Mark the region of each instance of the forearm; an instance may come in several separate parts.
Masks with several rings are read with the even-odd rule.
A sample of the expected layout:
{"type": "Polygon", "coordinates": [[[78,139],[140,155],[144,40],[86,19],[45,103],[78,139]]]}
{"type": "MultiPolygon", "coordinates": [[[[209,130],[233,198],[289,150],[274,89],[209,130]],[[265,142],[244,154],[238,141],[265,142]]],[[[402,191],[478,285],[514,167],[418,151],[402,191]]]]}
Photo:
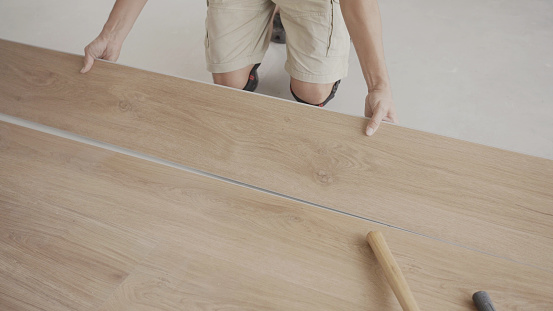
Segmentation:
{"type": "Polygon", "coordinates": [[[116,41],[122,44],[128,34],[132,28],[141,11],[148,0],[117,0],[100,35],[109,40],[116,41]]]}
{"type": "Polygon", "coordinates": [[[340,0],[341,8],[344,19],[358,56],[367,85],[369,92],[376,90],[390,90],[390,83],[385,61],[382,39],[382,28],[379,8],[376,0],[340,0]]]}

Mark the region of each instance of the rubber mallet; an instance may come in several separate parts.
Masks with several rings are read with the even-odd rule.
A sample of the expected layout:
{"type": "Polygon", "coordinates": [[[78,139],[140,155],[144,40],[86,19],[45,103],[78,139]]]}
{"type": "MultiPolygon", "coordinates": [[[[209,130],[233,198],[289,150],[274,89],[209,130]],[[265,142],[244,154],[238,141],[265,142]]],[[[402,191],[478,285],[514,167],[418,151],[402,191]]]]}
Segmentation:
{"type": "Polygon", "coordinates": [[[476,307],[477,307],[478,311],[496,311],[496,310],[492,302],[490,297],[487,292],[483,291],[479,291],[475,293],[474,293],[472,297],[476,307]]]}
{"type": "Polygon", "coordinates": [[[376,256],[377,260],[383,269],[385,276],[401,306],[404,311],[420,311],[412,293],[404,277],[387,244],[381,232],[379,231],[370,231],[366,238],[376,256]]]}

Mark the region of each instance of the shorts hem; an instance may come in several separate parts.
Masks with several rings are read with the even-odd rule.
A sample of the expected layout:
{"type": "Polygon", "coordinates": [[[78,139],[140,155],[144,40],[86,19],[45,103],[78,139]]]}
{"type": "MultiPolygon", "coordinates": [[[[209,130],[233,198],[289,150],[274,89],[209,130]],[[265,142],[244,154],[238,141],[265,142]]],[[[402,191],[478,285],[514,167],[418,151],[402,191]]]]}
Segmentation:
{"type": "Polygon", "coordinates": [[[305,82],[322,84],[333,83],[346,77],[348,73],[348,68],[347,66],[341,70],[328,74],[323,75],[311,74],[299,71],[294,69],[287,61],[285,65],[285,70],[289,73],[291,77],[300,81],[305,82]]]}
{"type": "Polygon", "coordinates": [[[207,70],[212,73],[225,73],[230,72],[241,69],[250,65],[260,63],[264,57],[264,53],[258,53],[253,55],[245,57],[235,61],[224,63],[207,63],[207,70]]]}

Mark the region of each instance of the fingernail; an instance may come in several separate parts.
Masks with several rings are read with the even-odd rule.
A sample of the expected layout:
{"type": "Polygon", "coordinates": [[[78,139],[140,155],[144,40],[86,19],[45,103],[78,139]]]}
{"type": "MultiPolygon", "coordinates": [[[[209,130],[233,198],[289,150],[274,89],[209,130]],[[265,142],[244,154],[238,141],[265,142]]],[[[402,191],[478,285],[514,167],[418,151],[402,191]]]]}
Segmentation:
{"type": "Polygon", "coordinates": [[[374,132],[374,129],[369,127],[367,130],[366,134],[369,136],[372,136],[374,132]]]}
{"type": "Polygon", "coordinates": [[[83,73],[84,69],[84,66],[80,71],[80,73],[83,73]]]}

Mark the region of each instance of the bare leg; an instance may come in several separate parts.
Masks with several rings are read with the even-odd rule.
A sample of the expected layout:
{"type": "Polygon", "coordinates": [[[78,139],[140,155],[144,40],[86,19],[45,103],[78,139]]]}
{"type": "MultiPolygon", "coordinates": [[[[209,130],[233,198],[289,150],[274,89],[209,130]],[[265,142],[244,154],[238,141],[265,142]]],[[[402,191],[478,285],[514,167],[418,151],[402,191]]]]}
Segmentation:
{"type": "Polygon", "coordinates": [[[334,83],[324,84],[312,83],[300,81],[293,78],[291,78],[291,87],[294,93],[298,97],[304,101],[310,104],[314,105],[318,105],[322,103],[327,99],[331,92],[334,85],[334,83]]]}
{"type": "Polygon", "coordinates": [[[249,65],[249,66],[233,71],[225,73],[212,73],[213,79],[215,84],[222,85],[230,87],[239,89],[243,89],[245,86],[247,84],[250,72],[255,65],[249,65]]]}

